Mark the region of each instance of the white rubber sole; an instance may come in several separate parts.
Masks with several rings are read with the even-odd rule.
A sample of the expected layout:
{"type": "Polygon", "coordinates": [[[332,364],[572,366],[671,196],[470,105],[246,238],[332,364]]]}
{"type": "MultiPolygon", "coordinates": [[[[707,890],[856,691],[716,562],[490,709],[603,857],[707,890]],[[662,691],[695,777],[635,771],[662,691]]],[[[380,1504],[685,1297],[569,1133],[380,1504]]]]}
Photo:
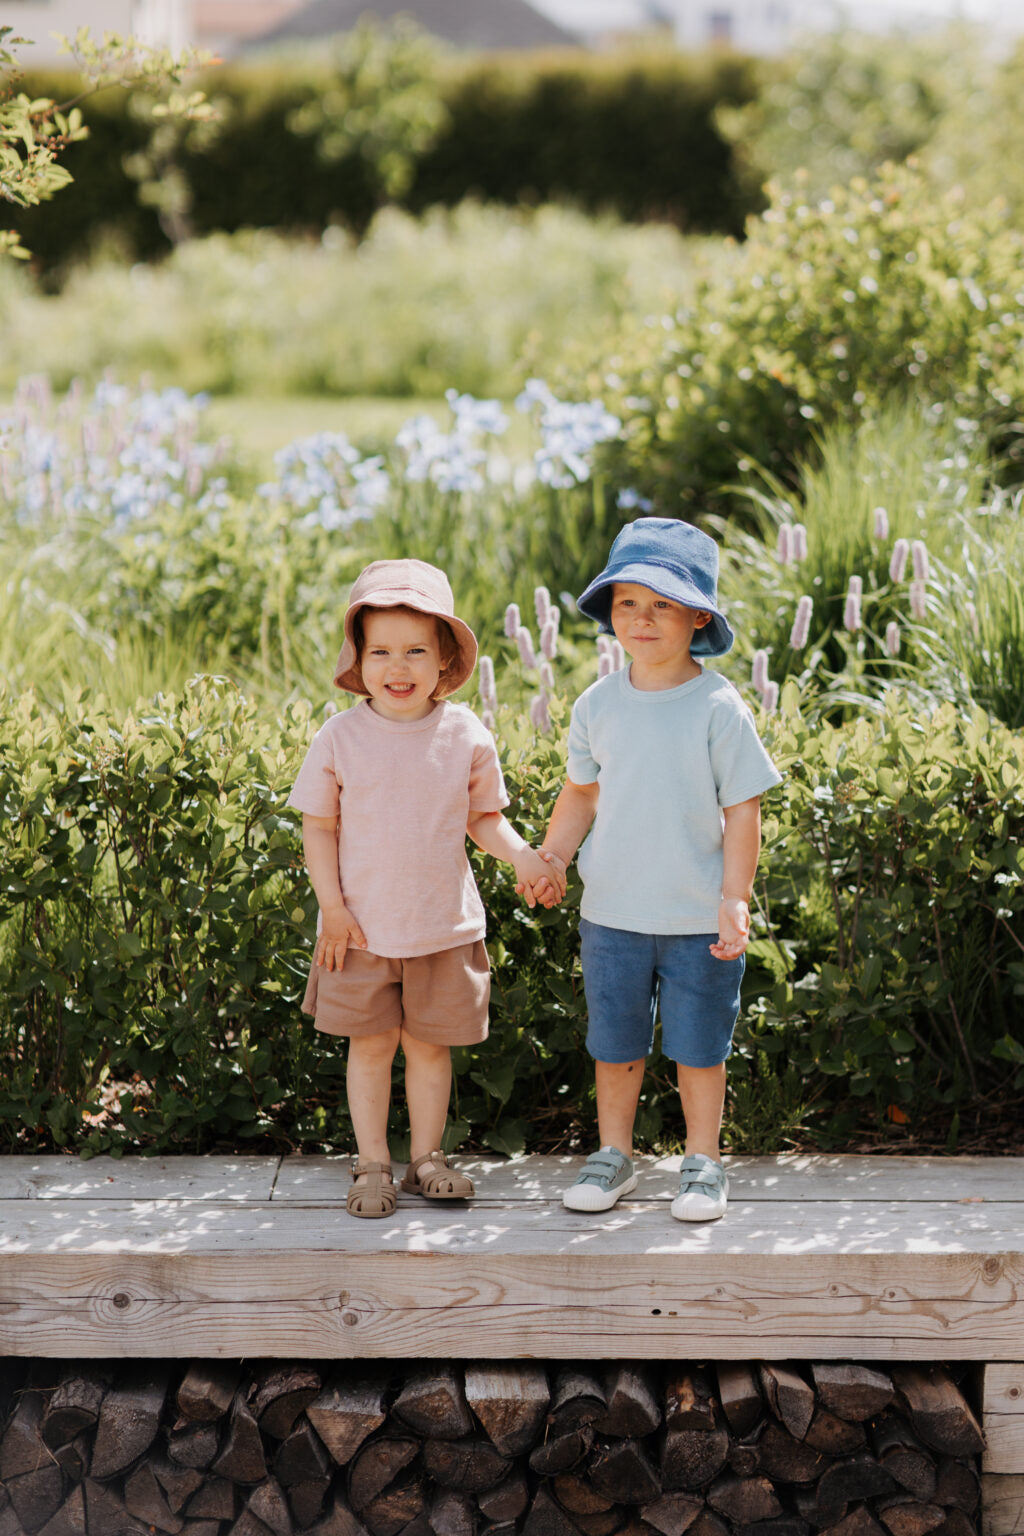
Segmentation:
{"type": "Polygon", "coordinates": [[[565,1208],[576,1211],[589,1212],[600,1212],[610,1209],[624,1196],[632,1192],[637,1187],[638,1177],[635,1173],[611,1191],[607,1191],[594,1184],[574,1184],[563,1193],[563,1204],[565,1208]]]}
{"type": "Polygon", "coordinates": [[[720,1198],[714,1199],[698,1191],[689,1191],[676,1197],[670,1208],[671,1215],[678,1220],[686,1222],[699,1222],[719,1219],[727,1212],[728,1180],[726,1180],[724,1191],[720,1198]]]}

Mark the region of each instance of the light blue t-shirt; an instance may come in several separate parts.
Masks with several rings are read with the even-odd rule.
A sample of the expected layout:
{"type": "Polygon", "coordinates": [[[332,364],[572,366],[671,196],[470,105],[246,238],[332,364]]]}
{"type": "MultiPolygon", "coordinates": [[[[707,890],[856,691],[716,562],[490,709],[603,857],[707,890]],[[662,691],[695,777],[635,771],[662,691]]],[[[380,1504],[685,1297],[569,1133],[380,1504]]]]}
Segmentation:
{"type": "Polygon", "coordinates": [[[754,798],[782,780],[760,741],[751,712],[731,683],[709,670],[677,688],[642,692],[630,684],[628,667],[592,684],[574,704],[569,736],[568,777],[577,784],[599,784],[596,820],[580,851],[578,865],[584,888],[580,915],[599,925],[652,934],[717,934],[723,863],[723,808],[754,798]]]}

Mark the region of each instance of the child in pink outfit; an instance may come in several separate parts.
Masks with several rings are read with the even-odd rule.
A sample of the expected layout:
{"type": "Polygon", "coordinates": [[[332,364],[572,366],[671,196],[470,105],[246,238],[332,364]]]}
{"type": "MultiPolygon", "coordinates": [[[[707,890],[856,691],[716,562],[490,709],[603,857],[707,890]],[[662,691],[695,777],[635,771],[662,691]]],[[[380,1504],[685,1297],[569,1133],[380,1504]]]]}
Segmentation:
{"type": "Polygon", "coordinates": [[[440,1147],[451,1088],[450,1047],[486,1039],[489,984],[484,911],[466,855],[466,835],[486,851],[511,863],[530,906],[551,870],[501,814],[508,801],[492,736],[469,708],[446,700],[474,671],[477,648],[471,629],[454,615],[450,585],[442,572],[418,560],[375,561],[360,574],[351,592],[335,684],[364,698],[327,721],[311,744],[288,803],[302,811],[304,852],[321,911],[318,939],[303,1007],[326,1033],[349,1036],[346,1090],[359,1154],[346,1208],[362,1218],[387,1216],[396,1204],[386,1133],[393,1057],[402,1045],[411,1132],[411,1162],[401,1187],[431,1200],[472,1196],[472,1181],[452,1169],[440,1147]]]}

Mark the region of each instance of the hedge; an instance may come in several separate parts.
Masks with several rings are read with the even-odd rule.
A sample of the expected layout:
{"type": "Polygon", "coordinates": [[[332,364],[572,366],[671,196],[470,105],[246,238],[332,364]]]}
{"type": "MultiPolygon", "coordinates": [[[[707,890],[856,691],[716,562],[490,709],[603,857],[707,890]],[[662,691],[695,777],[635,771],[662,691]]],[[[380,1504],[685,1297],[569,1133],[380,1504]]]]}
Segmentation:
{"type": "MultiPolygon", "coordinates": [[[[501,202],[567,200],[590,210],[606,210],[631,219],[660,218],[690,230],[738,234],[759,195],[740,186],[731,149],[713,123],[718,105],[748,102],[754,91],[753,68],[741,58],[691,58],[669,54],[663,57],[544,55],[450,63],[437,80],[448,122],[431,147],[418,155],[405,205],[414,210],[457,203],[470,194],[501,202]]],[[[191,221],[197,234],[248,227],[319,230],[333,220],[362,232],[382,198],[369,163],[358,150],[331,164],[317,155],[315,140],[294,131],[294,112],[330,85],[328,70],[256,62],[213,70],[199,82],[224,113],[216,141],[201,152],[183,152],[181,160],[192,195],[191,221]]],[[[131,256],[149,258],[168,248],[154,211],[139,205],[136,185],[124,171],[124,158],[144,144],[145,130],[122,93],[109,91],[88,102],[86,113],[92,136],[65,153],[74,182],[54,203],[17,213],[16,226],[44,271],[85,253],[100,236],[114,231],[131,256]]],[[[39,73],[21,84],[32,95],[65,99],[76,90],[73,77],[39,73]]]]}
{"type": "MultiPolygon", "coordinates": [[[[297,820],[284,801],[317,720],[310,704],[263,712],[223,679],[201,678],[179,698],[157,696],[123,719],[82,697],[55,714],[27,695],[0,698],[0,1145],[199,1150],[260,1139],[291,1147],[348,1145],[342,1043],[320,1040],[299,1014],[316,909],[301,859],[297,820]]],[[[757,898],[772,927],[760,926],[748,965],[747,1010],[731,1068],[734,1148],[776,1151],[795,1123],[827,1139],[848,1134],[865,1107],[879,1115],[894,1103],[910,1121],[937,1109],[951,1118],[1024,1084],[1024,1050],[1014,1032],[1024,949],[1024,749],[1017,733],[944,705],[927,720],[894,699],[881,716],[834,727],[801,712],[793,684],[786,685],[782,714],[761,723],[786,780],[765,802],[766,853],[757,898]]],[[[488,916],[494,983],[491,1040],[457,1052],[450,1145],[470,1138],[502,1152],[566,1142],[592,1131],[592,1072],[583,1045],[585,1019],[576,954],[575,885],[562,909],[529,913],[515,894],[511,867],[473,854],[488,916]]],[[[505,714],[500,743],[515,821],[531,840],[543,830],[564,772],[561,737],[540,736],[505,714]]],[[[645,1142],[677,1138],[681,1120],[669,1063],[654,1059],[637,1125],[645,1142]]],[[[396,1107],[395,1155],[402,1156],[402,1110],[396,1107]]]]}

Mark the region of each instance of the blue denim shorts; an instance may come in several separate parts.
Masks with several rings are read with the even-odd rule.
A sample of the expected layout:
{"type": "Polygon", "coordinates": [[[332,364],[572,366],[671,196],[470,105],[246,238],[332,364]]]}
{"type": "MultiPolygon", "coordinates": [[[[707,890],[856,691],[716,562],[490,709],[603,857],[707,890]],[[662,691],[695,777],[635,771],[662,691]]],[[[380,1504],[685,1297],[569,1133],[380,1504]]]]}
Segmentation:
{"type": "Polygon", "coordinates": [[[581,919],[580,926],[584,985],[589,1017],[587,1050],[598,1061],[621,1064],[643,1058],[652,1051],[657,1016],[661,1013],[663,1054],[683,1065],[698,1068],[715,1066],[729,1058],[738,1012],[745,957],[729,961],[717,960],[708,950],[718,935],[653,935],[611,928],[581,919]]]}

